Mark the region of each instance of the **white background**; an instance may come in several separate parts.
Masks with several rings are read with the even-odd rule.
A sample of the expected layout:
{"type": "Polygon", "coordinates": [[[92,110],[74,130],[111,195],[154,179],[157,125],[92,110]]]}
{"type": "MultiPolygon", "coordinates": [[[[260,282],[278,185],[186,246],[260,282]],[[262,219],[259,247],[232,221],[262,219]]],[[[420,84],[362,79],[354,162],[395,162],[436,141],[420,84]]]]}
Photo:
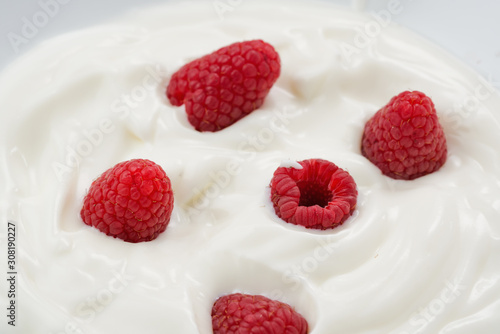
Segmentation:
{"type": "MultiPolygon", "coordinates": [[[[500,56],[500,1],[494,0],[360,0],[356,2],[366,4],[365,11],[376,12],[387,8],[389,1],[401,2],[405,9],[402,13],[393,18],[395,22],[406,26],[446,49],[488,79],[496,88],[500,89],[500,56]]],[[[21,55],[45,39],[58,34],[104,22],[141,6],[170,1],[168,0],[0,0],[0,70],[21,55]],[[17,51],[9,40],[9,35],[16,34],[23,37],[22,30],[26,20],[33,23],[37,14],[44,11],[43,6],[55,2],[58,6],[56,13],[40,27],[34,36],[29,38],[27,43],[19,44],[17,51]]],[[[323,0],[351,7],[354,0],[323,0]]],[[[214,3],[236,3],[249,0],[204,0],[214,3]]]]}

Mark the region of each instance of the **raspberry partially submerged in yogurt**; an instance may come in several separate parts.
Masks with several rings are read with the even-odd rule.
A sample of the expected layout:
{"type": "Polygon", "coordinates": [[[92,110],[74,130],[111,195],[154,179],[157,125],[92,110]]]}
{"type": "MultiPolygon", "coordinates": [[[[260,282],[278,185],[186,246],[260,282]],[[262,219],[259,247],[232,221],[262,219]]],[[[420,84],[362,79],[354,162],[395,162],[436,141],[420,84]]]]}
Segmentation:
{"type": "Polygon", "coordinates": [[[350,174],[329,161],[318,159],[310,159],[298,162],[302,168],[290,167],[280,167],[275,171],[270,185],[271,189],[271,199],[276,213],[280,218],[289,223],[299,225],[313,229],[330,229],[341,225],[352,213],[356,207],[357,197],[356,183],[350,174]]]}
{"type": "Polygon", "coordinates": [[[381,170],[383,174],[395,179],[411,180],[434,172],[440,169],[447,159],[447,145],[443,129],[440,123],[432,100],[423,93],[416,91],[405,91],[394,97],[366,123],[362,139],[361,153],[381,170]]]}
{"type": "Polygon", "coordinates": [[[190,123],[199,131],[219,131],[229,126],[258,108],[262,105],[271,88],[279,77],[281,68],[279,55],[271,45],[261,40],[253,40],[232,44],[186,64],[173,74],[166,91],[167,96],[171,104],[175,106],[185,105],[185,109],[190,123]]]}
{"type": "Polygon", "coordinates": [[[304,317],[294,310],[290,305],[259,295],[251,295],[236,293],[220,297],[214,304],[212,310],[212,325],[214,334],[243,334],[247,333],[272,334],[308,334],[308,324],[304,317]]]}
{"type": "Polygon", "coordinates": [[[141,159],[135,159],[122,162],[107,170],[93,182],[84,200],[80,215],[85,224],[95,227],[105,234],[134,243],[145,241],[150,241],[158,237],[160,233],[164,232],[170,220],[173,204],[173,193],[169,178],[161,167],[152,161],[141,159]]]}

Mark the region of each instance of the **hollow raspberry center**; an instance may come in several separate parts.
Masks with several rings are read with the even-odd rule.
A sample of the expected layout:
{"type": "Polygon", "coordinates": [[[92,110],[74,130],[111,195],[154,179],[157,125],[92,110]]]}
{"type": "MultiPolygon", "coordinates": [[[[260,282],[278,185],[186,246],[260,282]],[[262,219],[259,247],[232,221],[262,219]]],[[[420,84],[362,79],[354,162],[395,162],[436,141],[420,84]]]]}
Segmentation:
{"type": "Polygon", "coordinates": [[[316,205],[325,208],[332,199],[333,195],[326,185],[318,182],[310,181],[300,181],[296,183],[299,188],[300,192],[299,206],[303,206],[308,207],[316,205]]]}

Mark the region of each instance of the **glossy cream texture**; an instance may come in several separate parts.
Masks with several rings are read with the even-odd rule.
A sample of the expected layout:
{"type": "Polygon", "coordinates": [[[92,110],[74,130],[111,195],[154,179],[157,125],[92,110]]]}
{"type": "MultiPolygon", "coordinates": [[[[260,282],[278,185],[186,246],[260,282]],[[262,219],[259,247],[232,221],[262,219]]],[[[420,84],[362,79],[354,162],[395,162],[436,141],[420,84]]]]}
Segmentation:
{"type": "MultiPolygon", "coordinates": [[[[17,222],[18,271],[17,326],[11,329],[3,319],[0,328],[18,333],[83,333],[87,334],[130,333],[211,333],[210,309],[217,296],[237,291],[274,297],[292,305],[309,320],[311,334],[412,334],[491,334],[500,328],[500,95],[490,84],[438,48],[402,28],[367,15],[321,4],[248,1],[234,4],[231,10],[216,10],[212,2],[170,5],[132,14],[115,23],[65,35],[44,43],[6,68],[0,79],[1,183],[3,220],[17,222]],[[274,45],[282,58],[282,73],[262,108],[228,128],[216,133],[199,133],[188,124],[183,107],[172,107],[163,95],[170,75],[184,63],[233,42],[261,38],[274,45]],[[167,231],[153,242],[133,244],[113,239],[82,223],[79,214],[84,196],[93,179],[116,163],[133,158],[148,158],[163,166],[172,181],[176,205],[167,231]],[[393,96],[405,90],[421,90],[434,100],[448,140],[449,159],[440,171],[413,181],[390,180],[359,153],[363,124],[393,96]],[[328,159],[351,173],[359,188],[357,211],[344,225],[331,231],[315,232],[281,222],[275,215],[268,198],[270,178],[277,166],[296,166],[295,161],[311,158],[328,159]]],[[[5,307],[8,297],[2,292],[0,299],[5,307]]],[[[7,230],[3,227],[1,237],[4,245],[7,230]]],[[[0,287],[6,292],[6,280],[0,280],[0,287]]]]}

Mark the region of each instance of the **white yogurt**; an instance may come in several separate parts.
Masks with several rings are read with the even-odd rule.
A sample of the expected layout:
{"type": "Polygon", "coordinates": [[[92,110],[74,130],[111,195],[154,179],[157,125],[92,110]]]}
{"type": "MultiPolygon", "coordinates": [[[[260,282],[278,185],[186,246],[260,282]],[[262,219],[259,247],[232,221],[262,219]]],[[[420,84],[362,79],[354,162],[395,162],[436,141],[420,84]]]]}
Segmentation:
{"type": "MultiPolygon", "coordinates": [[[[1,185],[3,222],[12,221],[17,225],[17,321],[15,329],[2,320],[0,332],[57,334],[62,333],[108,334],[113,333],[211,333],[210,307],[217,296],[237,291],[269,296],[291,304],[308,319],[311,334],[492,333],[500,327],[500,95],[492,86],[446,53],[403,28],[378,21],[375,17],[323,4],[261,1],[243,1],[228,11],[215,10],[212,2],[172,4],[130,15],[113,24],[64,35],[44,43],[6,68],[0,78],[1,185]],[[188,123],[183,107],[172,107],[163,94],[170,75],[186,62],[232,42],[260,38],[274,45],[282,58],[282,74],[261,108],[227,129],[216,133],[198,133],[188,123]],[[153,242],[134,244],[111,238],[81,222],[79,214],[83,198],[93,179],[115,163],[134,158],[148,158],[163,166],[172,181],[176,204],[168,230],[153,242]],[[434,100],[448,140],[449,159],[440,171],[413,181],[396,181],[386,177],[360,153],[360,139],[365,122],[393,96],[405,90],[421,90],[434,100]],[[324,158],[349,171],[358,184],[359,196],[356,213],[342,227],[326,232],[309,231],[283,222],[275,216],[268,199],[270,178],[282,161],[298,161],[310,158],[324,158]]],[[[0,300],[6,313],[8,283],[2,278],[0,300]]],[[[1,239],[4,246],[8,232],[2,223],[1,239]]]]}

